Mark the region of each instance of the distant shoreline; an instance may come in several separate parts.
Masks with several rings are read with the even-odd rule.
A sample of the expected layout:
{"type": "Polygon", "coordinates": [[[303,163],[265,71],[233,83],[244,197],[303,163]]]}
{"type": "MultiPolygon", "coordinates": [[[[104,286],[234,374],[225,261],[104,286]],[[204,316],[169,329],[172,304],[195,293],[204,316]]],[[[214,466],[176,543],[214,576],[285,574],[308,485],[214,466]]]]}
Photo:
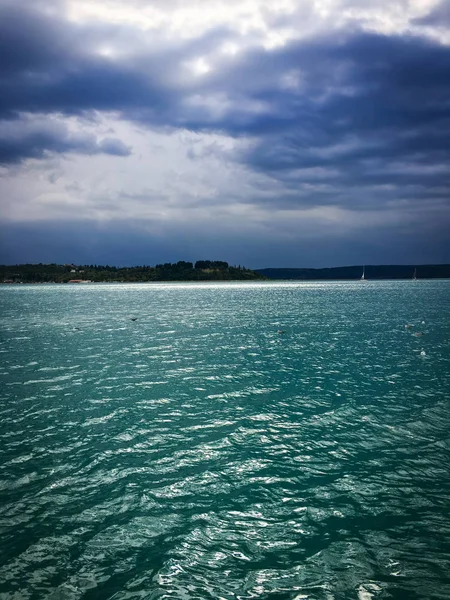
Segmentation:
{"type": "Polygon", "coordinates": [[[369,265],[337,267],[316,269],[304,268],[269,268],[256,270],[256,272],[272,280],[330,281],[328,280],[344,281],[361,279],[362,274],[364,269],[365,280],[411,280],[415,277],[417,280],[422,279],[446,279],[450,278],[450,264],[427,264],[425,265],[369,265]]]}
{"type": "Polygon", "coordinates": [[[81,285],[89,283],[147,283],[222,282],[264,281],[360,281],[363,271],[365,280],[395,280],[450,279],[450,264],[402,265],[361,265],[315,269],[311,268],[271,268],[251,270],[241,266],[231,266],[222,261],[198,261],[194,264],[190,262],[180,261],[176,263],[168,263],[152,266],[121,267],[92,265],[56,264],[28,264],[0,266],[0,284],[58,284],[81,285]]]}
{"type": "MultiPolygon", "coordinates": [[[[289,283],[295,284],[330,283],[358,283],[359,279],[271,279],[242,280],[233,279],[225,280],[175,280],[165,281],[161,280],[130,282],[132,281],[104,281],[100,282],[90,281],[78,287],[115,285],[119,286],[130,285],[141,285],[146,286],[165,284],[196,284],[200,285],[205,284],[223,285],[232,284],[266,284],[289,283]]],[[[59,282],[8,282],[0,281],[0,286],[39,286],[76,287],[76,285],[59,282]]],[[[412,281],[411,279],[399,278],[378,278],[367,281],[373,283],[395,281],[407,283],[412,281]]],[[[421,278],[420,282],[431,281],[449,281],[450,277],[435,277],[431,278],[421,278]]]]}
{"type": "Polygon", "coordinates": [[[242,266],[232,266],[224,261],[201,260],[194,263],[187,261],[179,261],[175,263],[167,263],[150,266],[118,267],[107,265],[44,264],[27,264],[0,266],[0,282],[7,284],[24,284],[53,283],[75,285],[82,285],[88,283],[123,283],[208,281],[241,281],[266,280],[265,276],[242,266]]]}

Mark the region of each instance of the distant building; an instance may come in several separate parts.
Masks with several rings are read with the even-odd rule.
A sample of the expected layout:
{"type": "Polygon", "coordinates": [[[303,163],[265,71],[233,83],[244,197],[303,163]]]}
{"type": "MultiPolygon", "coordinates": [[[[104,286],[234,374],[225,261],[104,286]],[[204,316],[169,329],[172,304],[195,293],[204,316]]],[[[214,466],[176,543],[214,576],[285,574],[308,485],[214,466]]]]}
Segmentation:
{"type": "Polygon", "coordinates": [[[89,280],[77,279],[73,279],[68,281],[69,284],[83,284],[90,283],[93,281],[89,280]]]}

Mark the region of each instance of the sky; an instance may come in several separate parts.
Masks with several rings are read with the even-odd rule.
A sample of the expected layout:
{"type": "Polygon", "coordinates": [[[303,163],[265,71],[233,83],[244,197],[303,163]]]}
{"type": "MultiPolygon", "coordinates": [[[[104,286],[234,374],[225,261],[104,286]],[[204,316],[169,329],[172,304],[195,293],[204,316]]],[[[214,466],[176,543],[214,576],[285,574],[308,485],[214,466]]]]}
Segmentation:
{"type": "Polygon", "coordinates": [[[208,259],[255,267],[318,267],[363,264],[417,264],[450,262],[450,0],[131,0],[0,0],[0,263],[9,264],[27,262],[130,265],[208,259]]]}

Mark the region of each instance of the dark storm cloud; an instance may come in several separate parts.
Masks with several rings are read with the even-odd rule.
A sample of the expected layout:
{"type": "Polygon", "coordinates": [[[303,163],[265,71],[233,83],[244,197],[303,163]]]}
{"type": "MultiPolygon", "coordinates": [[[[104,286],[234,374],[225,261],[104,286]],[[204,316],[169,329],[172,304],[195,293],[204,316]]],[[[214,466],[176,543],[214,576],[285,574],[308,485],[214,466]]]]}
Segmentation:
{"type": "Polygon", "coordinates": [[[46,72],[52,65],[57,66],[66,61],[69,53],[68,49],[71,45],[71,39],[64,34],[70,33],[70,29],[62,30],[58,27],[58,22],[54,19],[43,15],[30,5],[17,3],[0,4],[0,53],[2,57],[0,64],[0,72],[2,79],[7,75],[15,76],[21,73],[25,74],[41,69],[46,72]]]}
{"type": "Polygon", "coordinates": [[[447,101],[449,93],[450,48],[416,37],[391,37],[368,34],[344,34],[291,44],[276,51],[254,50],[246,52],[230,61],[218,58],[218,64],[207,77],[186,78],[181,66],[184,61],[212,53],[223,40],[232,39],[232,34],[224,30],[210,32],[201,38],[171,44],[158,40],[142,49],[139,45],[140,33],[115,26],[89,27],[71,24],[56,17],[45,17],[25,5],[24,9],[6,5],[0,13],[0,37],[3,41],[0,86],[0,110],[5,114],[16,111],[53,111],[75,113],[92,110],[116,110],[129,117],[169,126],[183,125],[195,129],[221,129],[231,134],[271,135],[301,129],[299,142],[325,145],[343,134],[371,132],[384,128],[403,130],[433,123],[437,124],[450,117],[447,101]],[[125,46],[137,40],[136,51],[116,61],[93,54],[92,49],[111,39],[125,46]],[[210,99],[222,94],[228,101],[227,108],[219,117],[201,103],[191,102],[196,97],[210,99]],[[282,86],[282,76],[293,70],[299,72],[299,88],[282,86]],[[252,109],[252,102],[266,106],[260,110],[252,109]]]}
{"type": "MultiPolygon", "coordinates": [[[[95,116],[96,111],[112,111],[122,117],[153,128],[185,128],[200,132],[219,132],[252,142],[234,158],[279,186],[272,194],[257,183],[245,201],[266,207],[287,208],[334,205],[355,210],[392,210],[406,205],[413,213],[422,203],[435,207],[448,206],[450,194],[450,150],[448,142],[450,130],[450,47],[419,35],[379,35],[372,33],[340,30],[331,35],[295,41],[270,52],[254,45],[230,58],[217,51],[224,41],[240,41],[227,29],[215,30],[196,39],[169,41],[156,32],[146,33],[115,25],[77,25],[64,20],[60,12],[46,17],[29,3],[17,6],[5,5],[0,16],[3,61],[0,70],[0,114],[4,124],[14,123],[14,115],[25,113],[95,116]],[[185,65],[201,57],[211,62],[211,71],[197,78],[185,65]],[[120,50],[117,56],[103,56],[97,50],[109,42],[120,50]]],[[[43,132],[4,138],[3,160],[17,161],[26,156],[43,157],[46,151],[63,152],[77,147],[79,152],[105,152],[124,156],[129,150],[118,140],[92,141],[66,138],[43,132]]],[[[420,22],[427,25],[446,22],[446,2],[420,22]]]]}
{"type": "Polygon", "coordinates": [[[199,53],[209,52],[230,34],[225,30],[217,29],[187,43],[175,42],[169,43],[155,33],[147,35],[125,26],[102,25],[84,26],[69,23],[59,15],[53,16],[44,15],[27,6],[0,6],[0,34],[2,57],[0,69],[0,115],[5,117],[20,111],[52,111],[76,114],[91,110],[119,111],[130,117],[137,116],[155,123],[176,124],[180,101],[186,89],[193,86],[186,85],[186,76],[181,73],[181,62],[199,53]],[[116,60],[101,55],[101,47],[112,43],[124,51],[126,57],[116,60]]]}
{"type": "MultiPolygon", "coordinates": [[[[369,206],[378,206],[400,196],[410,198],[439,194],[444,202],[448,202],[450,185],[450,148],[448,144],[450,129],[450,106],[447,100],[450,96],[450,48],[416,38],[389,37],[365,34],[351,37],[340,42],[324,41],[308,46],[297,45],[273,58],[273,72],[296,68],[302,73],[301,89],[287,92],[260,89],[258,99],[265,98],[271,107],[271,115],[255,118],[246,127],[256,138],[256,143],[243,159],[251,166],[290,185],[323,183],[330,185],[330,191],[312,191],[306,198],[300,194],[284,201],[369,206]],[[391,188],[380,193],[366,188],[377,185],[391,188]],[[364,193],[353,195],[351,191],[359,187],[364,193]]],[[[253,67],[250,63],[245,69],[249,75],[253,67]]]]}
{"type": "Polygon", "coordinates": [[[64,123],[48,121],[35,122],[31,118],[11,120],[4,122],[0,122],[0,164],[8,164],[17,163],[28,158],[42,158],[50,153],[57,153],[72,152],[86,154],[106,154],[118,156],[128,156],[132,151],[120,140],[108,137],[98,141],[94,135],[85,133],[76,133],[70,132],[64,123]]]}

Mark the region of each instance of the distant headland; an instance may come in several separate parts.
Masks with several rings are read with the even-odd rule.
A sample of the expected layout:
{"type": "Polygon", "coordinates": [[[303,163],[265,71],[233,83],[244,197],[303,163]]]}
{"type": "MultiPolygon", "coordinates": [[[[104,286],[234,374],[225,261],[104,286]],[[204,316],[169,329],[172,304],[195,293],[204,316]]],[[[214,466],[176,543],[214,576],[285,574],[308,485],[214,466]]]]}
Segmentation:
{"type": "Polygon", "coordinates": [[[227,262],[205,260],[194,263],[183,261],[175,263],[167,263],[150,266],[121,267],[96,265],[54,264],[25,264],[9,266],[0,265],[0,282],[5,283],[79,283],[102,282],[133,283],[159,281],[220,281],[243,280],[266,280],[264,275],[241,266],[230,266],[227,262]]]}
{"type": "Polygon", "coordinates": [[[365,280],[388,279],[419,279],[450,278],[450,264],[428,264],[426,265],[377,265],[351,266],[327,268],[316,269],[304,268],[269,268],[256,270],[256,272],[270,279],[285,280],[351,280],[360,279],[364,269],[365,280]]]}
{"type": "Polygon", "coordinates": [[[325,280],[359,280],[364,268],[365,280],[396,279],[417,279],[450,278],[450,264],[412,266],[408,265],[377,265],[353,266],[314,269],[310,268],[271,268],[251,270],[242,266],[231,266],[225,261],[200,260],[194,263],[183,261],[146,266],[123,267],[95,265],[55,264],[28,264],[0,266],[0,283],[88,283],[93,282],[116,283],[127,283],[177,281],[229,281],[290,280],[316,281],[325,280]]]}

